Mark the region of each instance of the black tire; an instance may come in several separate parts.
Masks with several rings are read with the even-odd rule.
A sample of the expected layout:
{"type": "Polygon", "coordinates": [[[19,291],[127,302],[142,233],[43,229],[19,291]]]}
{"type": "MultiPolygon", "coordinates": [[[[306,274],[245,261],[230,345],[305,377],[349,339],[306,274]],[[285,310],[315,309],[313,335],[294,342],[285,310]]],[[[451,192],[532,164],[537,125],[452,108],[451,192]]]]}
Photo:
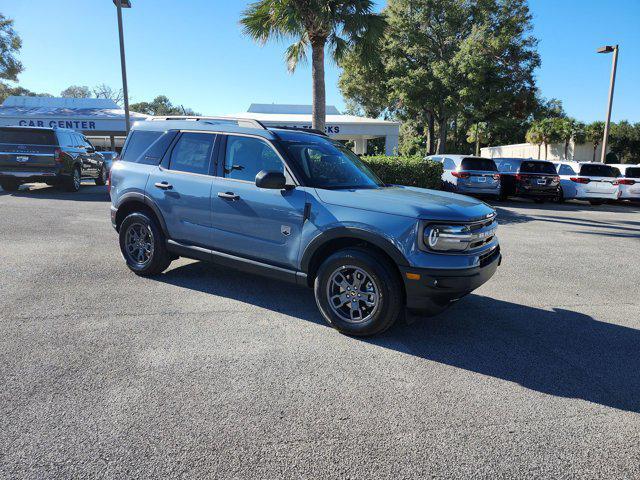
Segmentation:
{"type": "Polygon", "coordinates": [[[123,221],[119,230],[119,240],[121,252],[129,268],[136,274],[142,276],[151,276],[156,275],[164,271],[170,264],[172,260],[166,248],[165,238],[163,233],[154,219],[144,212],[132,212],[123,221]],[[134,257],[139,251],[135,246],[128,249],[127,246],[132,240],[137,231],[142,231],[145,235],[144,240],[151,246],[148,258],[140,258],[144,261],[136,261],[141,257],[134,257]]]}
{"type": "Polygon", "coordinates": [[[403,292],[400,278],[389,260],[375,252],[357,248],[349,248],[334,253],[323,262],[318,271],[314,283],[314,291],[318,308],[328,323],[342,333],[357,336],[366,336],[378,334],[390,328],[403,312],[403,292]],[[356,293],[366,298],[344,302],[341,306],[335,306],[336,310],[348,309],[352,311],[351,304],[357,305],[361,318],[353,320],[353,313],[350,313],[351,319],[347,320],[332,308],[330,302],[331,292],[335,297],[344,295],[348,298],[356,293]],[[356,277],[364,272],[368,278],[357,279],[363,282],[357,289],[351,284],[349,293],[332,280],[344,273],[343,280],[348,283],[356,281],[356,277]],[[375,307],[366,305],[367,299],[374,299],[375,307]]]}
{"type": "Polygon", "coordinates": [[[555,198],[556,203],[560,203],[559,204],[566,202],[565,201],[564,193],[562,188],[559,188],[557,195],[555,198]]]}
{"type": "Polygon", "coordinates": [[[499,195],[498,196],[498,200],[501,201],[505,201],[509,199],[507,192],[503,190],[501,190],[499,195]]]}
{"type": "Polygon", "coordinates": [[[602,205],[606,202],[603,200],[589,200],[589,203],[595,206],[602,205]]]}
{"type": "Polygon", "coordinates": [[[72,175],[65,179],[64,186],[65,190],[71,192],[75,192],[79,191],[81,182],[81,172],[80,167],[76,166],[73,170],[72,175]]]}
{"type": "Polygon", "coordinates": [[[98,176],[95,180],[95,184],[98,186],[102,186],[106,185],[107,181],[107,173],[104,167],[105,166],[102,166],[99,171],[98,176]]]}
{"type": "Polygon", "coordinates": [[[0,182],[0,187],[5,191],[9,192],[13,192],[18,191],[20,185],[21,184],[13,180],[3,180],[1,181],[0,182]]]}
{"type": "Polygon", "coordinates": [[[541,198],[536,198],[535,197],[534,202],[538,204],[542,204],[545,203],[545,199],[541,198]]]}

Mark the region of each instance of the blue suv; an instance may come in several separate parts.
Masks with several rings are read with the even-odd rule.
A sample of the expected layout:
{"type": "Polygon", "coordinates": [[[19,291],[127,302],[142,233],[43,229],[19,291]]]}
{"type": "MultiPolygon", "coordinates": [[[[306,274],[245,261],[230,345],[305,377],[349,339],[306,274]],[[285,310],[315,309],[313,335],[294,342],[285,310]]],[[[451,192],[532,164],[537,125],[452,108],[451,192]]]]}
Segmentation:
{"type": "Polygon", "coordinates": [[[141,276],[159,275],[179,256],[199,259],[312,287],[322,316],[337,330],[352,335],[371,335],[387,330],[406,309],[434,315],[489,280],[501,262],[495,210],[481,201],[451,193],[384,184],[353,152],[319,132],[284,127],[268,128],[256,120],[212,117],[158,117],[135,124],[127,139],[120,161],[114,163],[110,175],[111,220],[119,235],[120,247],[129,269],[141,276]]]}

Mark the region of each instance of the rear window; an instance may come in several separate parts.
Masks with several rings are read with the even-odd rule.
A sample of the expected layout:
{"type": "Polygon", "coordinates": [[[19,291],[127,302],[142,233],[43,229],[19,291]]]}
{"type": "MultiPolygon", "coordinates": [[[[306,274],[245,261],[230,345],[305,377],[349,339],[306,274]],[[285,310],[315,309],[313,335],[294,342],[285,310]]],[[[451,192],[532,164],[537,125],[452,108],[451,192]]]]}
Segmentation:
{"type": "Polygon", "coordinates": [[[470,157],[462,160],[461,165],[461,170],[482,171],[497,171],[497,168],[493,160],[484,158],[476,157],[470,157]]]}
{"type": "Polygon", "coordinates": [[[556,175],[557,173],[555,168],[551,162],[526,161],[521,163],[520,172],[522,173],[526,173],[549,174],[556,175]]]}
{"type": "Polygon", "coordinates": [[[627,168],[625,172],[625,177],[630,178],[640,178],[640,167],[633,167],[631,168],[627,168]]]}
{"type": "Polygon", "coordinates": [[[24,129],[0,129],[0,143],[9,144],[41,145],[57,145],[57,141],[53,130],[24,129]]]}
{"type": "MultiPolygon", "coordinates": [[[[142,155],[152,144],[162,136],[163,132],[157,131],[134,130],[130,135],[127,141],[125,149],[123,153],[122,160],[125,161],[137,163],[146,163],[142,155]]],[[[160,163],[157,160],[155,164],[160,163]]]]}
{"type": "Polygon", "coordinates": [[[582,164],[580,170],[580,175],[583,176],[609,177],[615,177],[617,176],[616,172],[613,167],[603,164],[598,165],[592,164],[582,164]]]}

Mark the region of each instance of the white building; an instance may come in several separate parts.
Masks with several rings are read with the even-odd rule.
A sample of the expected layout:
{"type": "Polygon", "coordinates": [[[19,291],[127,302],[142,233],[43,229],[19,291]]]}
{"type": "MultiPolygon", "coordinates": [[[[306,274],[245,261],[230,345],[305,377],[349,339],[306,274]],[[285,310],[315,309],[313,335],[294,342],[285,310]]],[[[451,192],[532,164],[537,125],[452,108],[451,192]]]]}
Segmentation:
{"type": "MultiPolygon", "coordinates": [[[[6,99],[0,108],[0,126],[19,125],[25,126],[70,128],[81,132],[91,139],[92,143],[99,148],[115,150],[122,147],[126,134],[124,110],[111,100],[88,98],[66,98],[11,96],[6,99]]],[[[386,154],[391,155],[397,151],[398,145],[400,123],[376,119],[341,114],[334,106],[327,106],[326,132],[329,136],[338,140],[354,140],[356,153],[363,154],[367,152],[367,140],[384,137],[386,154]]],[[[268,126],[289,126],[303,128],[311,128],[311,105],[251,104],[248,111],[233,115],[235,117],[256,119],[268,126]]],[[[131,111],[131,122],[144,121],[150,116],[131,111]]]]}
{"type": "MultiPolygon", "coordinates": [[[[397,152],[398,147],[400,123],[396,122],[341,114],[335,106],[327,105],[326,110],[326,133],[331,137],[338,140],[353,140],[355,144],[355,153],[364,154],[367,150],[367,140],[381,137],[385,137],[385,153],[390,156],[397,152]]],[[[248,111],[232,115],[236,117],[257,119],[267,126],[287,126],[303,128],[311,128],[312,106],[308,105],[260,104],[251,104],[248,111]]]]}
{"type": "MultiPolygon", "coordinates": [[[[113,149],[120,148],[126,136],[125,113],[115,102],[109,99],[37,97],[25,96],[9,96],[0,107],[0,126],[9,126],[13,125],[24,126],[70,128],[81,132],[91,139],[95,146],[113,149]]],[[[131,112],[131,121],[145,120],[148,115],[131,112]]]]}
{"type": "MultiPolygon", "coordinates": [[[[550,161],[557,161],[564,160],[564,143],[559,143],[549,144],[547,148],[547,154],[546,158],[544,145],[540,146],[528,143],[516,144],[481,148],[481,156],[488,158],[519,158],[546,159],[550,161]]],[[[581,144],[575,144],[572,140],[568,146],[567,156],[567,160],[583,162],[593,161],[594,157],[593,147],[593,143],[589,142],[581,144]]],[[[596,150],[595,160],[600,162],[602,145],[600,143],[596,150]]]]}

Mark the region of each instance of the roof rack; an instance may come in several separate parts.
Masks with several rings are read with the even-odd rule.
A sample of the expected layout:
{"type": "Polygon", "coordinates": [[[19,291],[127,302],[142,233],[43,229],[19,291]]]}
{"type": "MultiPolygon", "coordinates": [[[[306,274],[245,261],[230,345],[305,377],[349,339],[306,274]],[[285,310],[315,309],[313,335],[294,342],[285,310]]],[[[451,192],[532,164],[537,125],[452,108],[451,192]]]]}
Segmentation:
{"type": "Polygon", "coordinates": [[[270,126],[269,129],[278,129],[289,130],[300,131],[317,134],[327,137],[329,136],[324,132],[320,130],[311,128],[300,127],[296,126],[270,126]]]}
{"type": "Polygon", "coordinates": [[[227,117],[217,116],[155,116],[147,120],[152,121],[179,120],[192,121],[199,121],[204,123],[217,124],[235,124],[240,127],[257,128],[267,130],[267,129],[263,123],[257,120],[248,118],[227,117]]]}

